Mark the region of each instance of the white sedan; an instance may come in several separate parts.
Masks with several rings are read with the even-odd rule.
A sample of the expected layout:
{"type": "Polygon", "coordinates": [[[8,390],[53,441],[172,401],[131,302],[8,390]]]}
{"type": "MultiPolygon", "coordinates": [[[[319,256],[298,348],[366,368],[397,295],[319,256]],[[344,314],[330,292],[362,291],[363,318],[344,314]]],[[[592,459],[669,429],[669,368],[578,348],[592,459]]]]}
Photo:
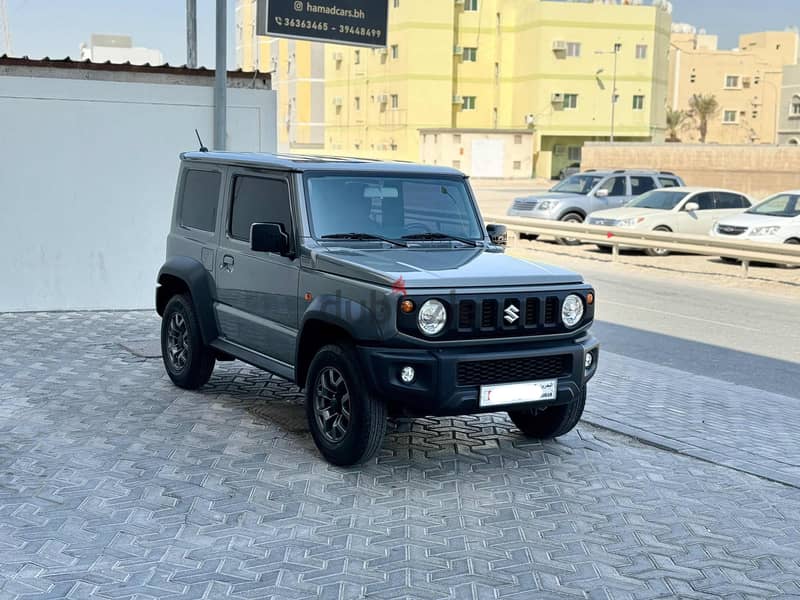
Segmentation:
{"type": "Polygon", "coordinates": [[[733,236],[745,240],[770,243],[781,243],[800,244],[800,190],[779,193],[769,198],[739,215],[722,219],[714,226],[711,232],[712,236],[728,239],[733,236]]]}
{"type": "MultiPolygon", "coordinates": [[[[658,231],[705,235],[716,226],[717,221],[740,213],[752,206],[752,201],[744,194],[723,189],[687,187],[659,188],[640,196],[621,208],[598,211],[591,214],[587,221],[588,224],[612,227],[621,227],[639,230],[658,231]]],[[[669,254],[669,250],[658,248],[652,248],[644,251],[651,256],[665,256],[669,254]]],[[[610,246],[598,245],[602,250],[607,250],[610,246]]]]}

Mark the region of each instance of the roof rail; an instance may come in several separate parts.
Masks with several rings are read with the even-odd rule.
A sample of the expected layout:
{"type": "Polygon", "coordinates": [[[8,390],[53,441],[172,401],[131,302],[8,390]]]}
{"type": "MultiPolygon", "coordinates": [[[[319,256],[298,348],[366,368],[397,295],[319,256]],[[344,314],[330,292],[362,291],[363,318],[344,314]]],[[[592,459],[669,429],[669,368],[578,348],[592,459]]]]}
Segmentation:
{"type": "Polygon", "coordinates": [[[598,170],[596,169],[587,169],[582,172],[588,173],[591,172],[595,172],[598,170]]]}
{"type": "Polygon", "coordinates": [[[625,173],[626,171],[626,169],[618,169],[613,171],[614,174],[625,173]]]}
{"type": "Polygon", "coordinates": [[[660,174],[664,175],[668,175],[675,176],[675,173],[670,171],[659,171],[660,174]]]}

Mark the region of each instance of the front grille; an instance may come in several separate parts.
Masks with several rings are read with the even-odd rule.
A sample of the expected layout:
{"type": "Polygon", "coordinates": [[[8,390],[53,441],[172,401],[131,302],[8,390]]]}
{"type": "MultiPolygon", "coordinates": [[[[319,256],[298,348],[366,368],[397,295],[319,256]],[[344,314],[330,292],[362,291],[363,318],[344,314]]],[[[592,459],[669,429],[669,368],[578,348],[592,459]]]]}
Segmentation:
{"type": "Polygon", "coordinates": [[[748,228],[744,227],[725,225],[717,225],[717,232],[722,235],[727,235],[736,236],[744,234],[748,228]]]}
{"type": "Polygon", "coordinates": [[[481,319],[481,329],[489,329],[497,327],[497,300],[486,300],[482,302],[481,319]]]}
{"type": "Polygon", "coordinates": [[[558,299],[554,297],[548,297],[545,304],[544,325],[551,325],[555,324],[556,320],[556,314],[558,307],[558,299]]]}
{"type": "Polygon", "coordinates": [[[616,226],[617,222],[615,219],[592,218],[589,220],[589,224],[594,225],[610,227],[616,226]]]}
{"type": "Polygon", "coordinates": [[[467,300],[460,303],[459,308],[458,326],[460,330],[470,330],[474,327],[476,312],[476,306],[475,301],[467,300]]]}
{"type": "Polygon", "coordinates": [[[572,355],[559,355],[558,356],[536,357],[517,359],[474,361],[458,363],[457,376],[458,385],[462,387],[480,385],[486,385],[532,381],[562,377],[570,373],[572,369],[572,355]]]}
{"type": "Polygon", "coordinates": [[[539,201],[538,199],[517,199],[514,201],[513,208],[516,210],[522,210],[529,211],[534,209],[538,205],[539,201]]]}
{"type": "Polygon", "coordinates": [[[525,318],[524,322],[526,327],[533,327],[538,323],[540,302],[538,298],[530,298],[526,300],[525,311],[525,318]]]}

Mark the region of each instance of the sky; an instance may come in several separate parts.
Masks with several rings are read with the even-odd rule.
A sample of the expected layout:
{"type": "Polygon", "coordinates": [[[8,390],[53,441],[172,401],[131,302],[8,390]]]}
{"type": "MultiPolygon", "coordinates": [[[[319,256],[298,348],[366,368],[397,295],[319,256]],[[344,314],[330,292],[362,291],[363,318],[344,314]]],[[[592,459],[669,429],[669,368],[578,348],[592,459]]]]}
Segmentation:
{"type": "MultiPolygon", "coordinates": [[[[28,55],[34,58],[49,56],[53,58],[78,57],[80,43],[89,41],[91,33],[109,33],[133,35],[134,45],[159,49],[170,64],[182,64],[186,62],[185,39],[185,0],[6,0],[14,55],[28,55]]],[[[736,48],[740,33],[771,29],[782,30],[791,25],[800,25],[799,0],[674,0],[673,21],[688,22],[720,35],[720,48],[736,48]]],[[[198,49],[199,63],[210,67],[214,66],[214,36],[215,0],[198,0],[198,49]]],[[[234,22],[234,0],[229,0],[228,68],[235,67],[234,22]]]]}

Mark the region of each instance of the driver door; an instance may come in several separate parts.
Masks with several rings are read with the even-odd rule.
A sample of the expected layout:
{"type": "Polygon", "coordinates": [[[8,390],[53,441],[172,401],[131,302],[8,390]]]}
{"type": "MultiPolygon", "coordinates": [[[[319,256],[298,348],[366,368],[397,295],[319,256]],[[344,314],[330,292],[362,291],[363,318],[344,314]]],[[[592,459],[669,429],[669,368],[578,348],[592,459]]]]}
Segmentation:
{"type": "Polygon", "coordinates": [[[625,176],[614,176],[607,179],[598,187],[592,200],[592,212],[599,210],[621,207],[628,202],[627,181],[625,176]],[[605,197],[597,197],[597,191],[604,190],[609,194],[605,197]]]}
{"type": "Polygon", "coordinates": [[[715,215],[715,196],[713,192],[706,192],[697,194],[688,198],[678,216],[679,229],[678,233],[685,233],[703,235],[708,234],[712,227],[715,215]],[[686,206],[691,203],[698,203],[698,210],[694,211],[687,211],[686,206]]]}

